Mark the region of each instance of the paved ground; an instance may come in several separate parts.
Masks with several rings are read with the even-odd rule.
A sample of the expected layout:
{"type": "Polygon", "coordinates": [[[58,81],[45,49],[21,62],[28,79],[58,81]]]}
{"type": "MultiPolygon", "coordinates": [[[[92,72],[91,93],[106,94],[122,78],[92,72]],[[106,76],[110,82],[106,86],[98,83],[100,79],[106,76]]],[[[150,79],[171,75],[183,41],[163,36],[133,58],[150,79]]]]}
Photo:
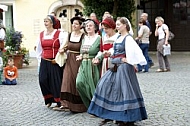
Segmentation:
{"type": "MultiPolygon", "coordinates": [[[[190,126],[190,53],[177,53],[173,52],[169,58],[171,63],[171,72],[157,73],[155,71],[158,67],[158,66],[154,51],[150,54],[155,63],[155,67],[151,68],[149,73],[139,73],[137,74],[141,88],[145,101],[148,116],[147,120],[135,123],[138,126],[190,126]]],[[[0,126],[97,126],[101,119],[97,118],[92,118],[86,113],[77,114],[73,114],[69,112],[60,112],[54,111],[45,107],[43,101],[38,82],[37,69],[37,61],[33,57],[29,66],[24,66],[24,68],[19,70],[18,85],[14,86],[0,85],[0,126]]],[[[110,123],[105,126],[116,126],[114,123],[110,123]]]]}

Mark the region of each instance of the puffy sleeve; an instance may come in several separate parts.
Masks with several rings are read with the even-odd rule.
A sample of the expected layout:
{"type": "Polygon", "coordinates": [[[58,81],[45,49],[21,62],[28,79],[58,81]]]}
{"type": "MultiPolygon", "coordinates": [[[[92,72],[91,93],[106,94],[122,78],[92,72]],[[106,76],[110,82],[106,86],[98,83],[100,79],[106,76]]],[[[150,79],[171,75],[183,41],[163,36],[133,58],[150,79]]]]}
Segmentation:
{"type": "Polygon", "coordinates": [[[101,59],[103,56],[103,42],[101,37],[100,42],[100,49],[96,56],[94,57],[101,59]]]}
{"type": "Polygon", "coordinates": [[[5,30],[2,28],[0,28],[0,40],[4,40],[5,38],[5,30]]]}
{"type": "Polygon", "coordinates": [[[141,65],[146,65],[147,63],[145,58],[143,54],[141,49],[140,48],[131,36],[127,36],[126,39],[125,43],[125,47],[127,62],[132,65],[140,64],[141,65]]]}
{"type": "Polygon", "coordinates": [[[38,61],[39,64],[41,60],[42,51],[42,48],[40,38],[40,34],[38,38],[37,37],[36,46],[36,57],[38,61]]]}
{"type": "Polygon", "coordinates": [[[60,48],[66,44],[68,37],[68,32],[63,32],[62,30],[59,34],[59,36],[60,48]]]}

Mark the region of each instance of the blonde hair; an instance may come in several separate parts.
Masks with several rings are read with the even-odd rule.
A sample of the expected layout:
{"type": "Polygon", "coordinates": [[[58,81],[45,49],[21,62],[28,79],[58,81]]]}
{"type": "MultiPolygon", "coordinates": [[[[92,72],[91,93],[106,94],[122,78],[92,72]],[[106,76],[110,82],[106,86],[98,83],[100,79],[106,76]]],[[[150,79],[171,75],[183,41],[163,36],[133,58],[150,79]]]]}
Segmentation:
{"type": "Polygon", "coordinates": [[[163,23],[164,23],[164,19],[160,16],[159,16],[155,18],[155,22],[160,21],[163,23]]]}

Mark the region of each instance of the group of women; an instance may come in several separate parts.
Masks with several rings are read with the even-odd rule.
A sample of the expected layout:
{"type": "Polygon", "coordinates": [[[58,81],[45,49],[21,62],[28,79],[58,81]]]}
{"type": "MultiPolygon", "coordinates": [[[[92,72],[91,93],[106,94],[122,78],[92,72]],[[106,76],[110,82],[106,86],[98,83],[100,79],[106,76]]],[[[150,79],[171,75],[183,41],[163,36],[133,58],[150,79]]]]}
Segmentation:
{"type": "Polygon", "coordinates": [[[50,107],[54,102],[57,105],[53,107],[53,110],[57,110],[70,111],[75,113],[87,111],[90,114],[104,119],[100,125],[102,125],[109,121],[115,120],[120,125],[124,125],[127,123],[132,123],[146,119],[147,119],[147,115],[143,99],[137,78],[134,67],[137,64],[146,66],[147,62],[141,50],[129,32],[131,30],[130,23],[126,17],[118,18],[116,22],[111,18],[104,19],[101,23],[106,34],[105,36],[101,36],[98,34],[99,28],[95,21],[91,19],[85,19],[81,17],[73,17],[70,21],[72,25],[72,32],[65,36],[62,31],[55,29],[56,21],[54,16],[48,15],[44,20],[44,24],[47,29],[40,33],[36,50],[38,59],[41,59],[39,75],[39,80],[40,86],[46,107],[50,107]],[[60,67],[54,60],[57,54],[62,55],[66,53],[67,57],[64,67],[60,67]],[[84,32],[82,32],[81,28],[84,28],[84,32]],[[114,30],[117,29],[117,34],[114,30]]]}

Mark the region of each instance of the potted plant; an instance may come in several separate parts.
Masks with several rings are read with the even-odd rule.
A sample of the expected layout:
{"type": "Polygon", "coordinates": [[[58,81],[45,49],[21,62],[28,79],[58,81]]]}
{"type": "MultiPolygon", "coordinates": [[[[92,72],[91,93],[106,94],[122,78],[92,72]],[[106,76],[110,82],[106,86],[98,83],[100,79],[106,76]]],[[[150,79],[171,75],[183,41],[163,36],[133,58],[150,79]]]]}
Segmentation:
{"type": "Polygon", "coordinates": [[[8,28],[10,29],[6,29],[5,46],[5,48],[3,52],[3,58],[2,56],[3,60],[4,66],[6,66],[8,58],[11,57],[14,59],[14,65],[19,69],[20,67],[21,69],[24,62],[26,64],[29,65],[29,52],[25,47],[21,47],[21,46],[23,35],[20,31],[15,31],[15,29],[13,28],[8,28]]]}

